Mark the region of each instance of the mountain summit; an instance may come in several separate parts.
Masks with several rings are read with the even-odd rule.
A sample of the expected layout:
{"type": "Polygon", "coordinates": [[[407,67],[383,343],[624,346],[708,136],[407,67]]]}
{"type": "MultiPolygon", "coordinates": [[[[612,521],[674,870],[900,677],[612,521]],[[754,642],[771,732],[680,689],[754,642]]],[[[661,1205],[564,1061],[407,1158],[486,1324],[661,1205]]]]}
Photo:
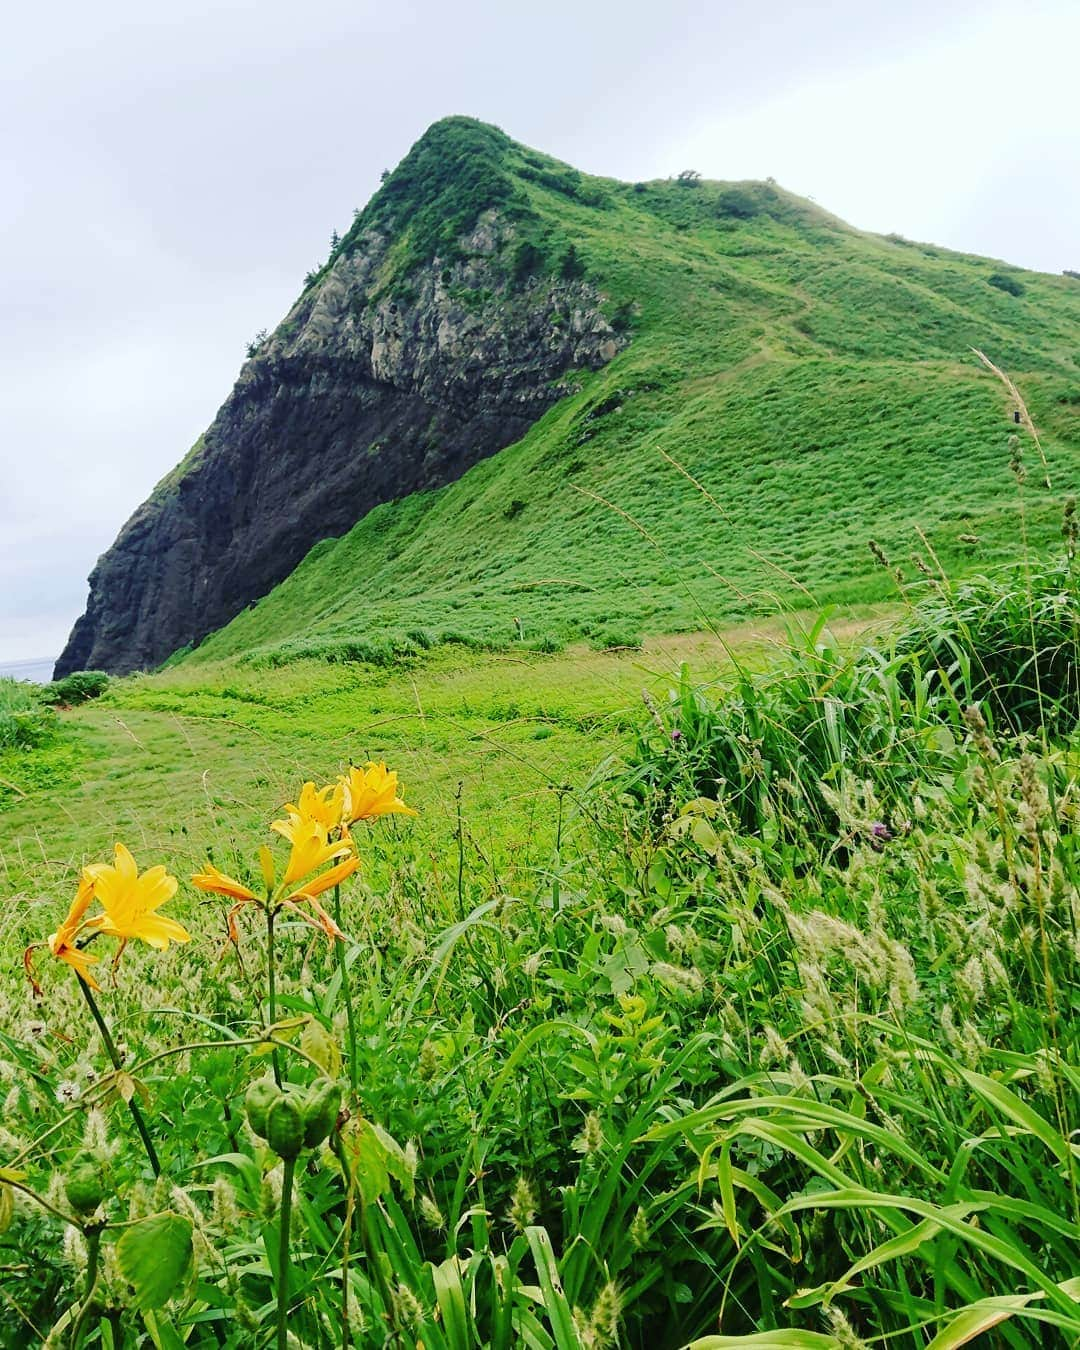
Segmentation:
{"type": "MultiPolygon", "coordinates": [[[[572,637],[588,621],[683,627],[690,622],[680,573],[686,564],[724,578],[707,597],[721,606],[761,585],[761,554],[779,561],[774,586],[832,587],[866,570],[865,535],[899,538],[917,522],[948,560],[967,557],[982,538],[993,557],[1008,551],[1013,507],[1003,506],[1005,393],[970,358],[979,345],[1023,382],[1069,484],[1080,470],[1080,283],[858,231],[772,183],[706,183],[689,171],[672,180],[631,185],[584,175],[475,120],[455,116],[431,126],[369,202],[274,332],[254,348],[211,427],[126,524],[90,576],[90,596],[55,672],[97,667],[119,673],[150,667],[228,624],[203,646],[207,655],[408,627],[411,615],[451,623],[460,608],[502,632],[527,600],[530,622],[572,637]],[[627,523],[597,501],[613,502],[663,547],[624,559],[627,523]],[[588,598],[615,561],[627,585],[616,606],[588,598]],[[661,451],[709,489],[708,502],[669,466],[661,451]],[[567,585],[584,598],[568,607],[567,585]]],[[[1050,508],[1034,504],[1027,520],[1036,535],[1050,536],[1050,508]]]]}

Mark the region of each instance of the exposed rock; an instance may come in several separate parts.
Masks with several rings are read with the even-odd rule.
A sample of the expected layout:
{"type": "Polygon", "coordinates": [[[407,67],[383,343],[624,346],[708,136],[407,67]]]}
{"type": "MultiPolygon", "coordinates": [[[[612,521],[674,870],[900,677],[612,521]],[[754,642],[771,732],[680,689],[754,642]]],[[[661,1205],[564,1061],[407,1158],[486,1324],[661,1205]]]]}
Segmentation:
{"type": "Polygon", "coordinates": [[[89,602],[57,664],[56,677],[87,667],[122,673],[154,666],[179,647],[200,640],[288,575],[317,540],[343,533],[375,505],[453,480],[477,461],[516,440],[563,393],[559,380],[573,370],[601,365],[613,357],[622,342],[601,313],[599,293],[585,281],[539,280],[512,290],[500,261],[512,239],[512,227],[487,211],[463,242],[463,258],[446,267],[438,258],[414,272],[405,291],[384,293],[391,240],[372,232],[349,257],[343,251],[319,282],[309,287],[277,330],[243,366],[235,387],[195,450],[133,515],[91,573],[89,602]]]}

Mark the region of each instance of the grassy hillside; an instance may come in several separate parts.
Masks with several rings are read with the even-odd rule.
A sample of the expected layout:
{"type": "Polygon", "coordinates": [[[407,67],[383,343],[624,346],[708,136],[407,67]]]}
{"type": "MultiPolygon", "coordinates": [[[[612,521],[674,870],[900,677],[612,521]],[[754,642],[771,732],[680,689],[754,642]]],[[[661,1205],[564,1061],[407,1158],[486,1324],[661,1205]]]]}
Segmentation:
{"type": "Polygon", "coordinates": [[[505,251],[507,286],[527,284],[528,272],[586,271],[608,297],[610,315],[633,332],[630,346],[601,372],[580,374],[577,393],[559,402],[525,438],[447,488],[376,508],[342,539],[320,543],[287,581],[202,645],[194,659],[362,655],[415,629],[502,642],[518,635],[543,643],[701,628],[703,610],[716,620],[736,620],[808,587],[817,600],[874,600],[890,590],[865,545],[871,535],[903,563],[924,530],[947,570],[959,572],[1017,555],[1021,506],[1007,468],[1011,406],[1006,392],[971,354],[977,345],[1021,383],[1051,458],[1053,495],[1040,489],[1041,466],[1029,472],[1024,526],[1036,547],[1057,536],[1061,495],[1080,487],[1080,283],[853,229],[775,185],[661,182],[630,185],[588,177],[462,118],[433,127],[338,245],[349,250],[372,227],[399,237],[385,289],[407,288],[409,268],[422,256],[447,256],[481,209],[493,208],[516,223],[515,243],[505,251]]]}

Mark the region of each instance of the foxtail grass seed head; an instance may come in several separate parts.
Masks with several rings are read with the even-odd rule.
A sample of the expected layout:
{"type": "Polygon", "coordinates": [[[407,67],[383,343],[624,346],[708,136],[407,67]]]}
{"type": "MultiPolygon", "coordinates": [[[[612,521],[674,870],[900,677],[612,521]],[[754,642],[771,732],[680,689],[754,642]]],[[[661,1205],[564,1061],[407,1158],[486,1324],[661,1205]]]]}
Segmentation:
{"type": "Polygon", "coordinates": [[[437,1233],[445,1231],[446,1225],[446,1220],[436,1201],[428,1194],[421,1192],[418,1201],[418,1206],[422,1220],[428,1228],[437,1233]]]}
{"type": "Polygon", "coordinates": [[[595,1111],[591,1111],[585,1117],[582,1130],[573,1143],[574,1150],[585,1156],[590,1156],[598,1152],[603,1145],[603,1131],[599,1114],[595,1111]]]}
{"type": "Polygon", "coordinates": [[[92,1107],[87,1112],[83,1134],[83,1144],[85,1149],[98,1153],[104,1157],[109,1155],[114,1150],[108,1134],[108,1123],[104,1113],[99,1107],[92,1107]]]}
{"type": "Polygon", "coordinates": [[[998,759],[998,754],[989,736],[987,724],[980,708],[976,705],[968,705],[963,712],[963,719],[967,727],[974,746],[979,755],[988,763],[996,763],[998,759]]]}
{"type": "Polygon", "coordinates": [[[609,1280],[602,1287],[593,1306],[589,1319],[589,1327],[596,1345],[604,1350],[616,1344],[618,1339],[618,1329],[622,1314],[622,1296],[616,1284],[609,1280]]]}
{"type": "Polygon", "coordinates": [[[650,1232],[647,1213],[645,1209],[639,1205],[629,1227],[628,1234],[631,1245],[636,1250],[641,1251],[647,1246],[650,1236],[650,1232]]]}
{"type": "Polygon", "coordinates": [[[539,1201],[532,1183],[523,1175],[518,1177],[513,1189],[508,1216],[510,1224],[517,1233],[524,1233],[526,1229],[532,1225],[536,1217],[539,1205],[539,1201]]]}
{"type": "Polygon", "coordinates": [[[426,1319],[424,1307],[420,1300],[411,1288],[403,1282],[399,1282],[392,1295],[394,1321],[398,1327],[406,1327],[414,1332],[419,1331],[426,1319]]]}
{"type": "Polygon", "coordinates": [[[226,1176],[220,1175],[215,1178],[211,1195],[211,1214],[214,1225],[223,1235],[229,1235],[239,1227],[241,1220],[240,1208],[238,1203],[236,1189],[226,1176]]]}
{"type": "Polygon", "coordinates": [[[69,1225],[65,1228],[62,1244],[63,1260],[77,1275],[85,1271],[87,1265],[88,1257],[86,1242],[81,1232],[73,1226],[69,1225]]]}
{"type": "Polygon", "coordinates": [[[766,1069],[777,1063],[781,1063],[786,1060],[789,1052],[787,1044],[774,1027],[766,1025],[762,1034],[762,1045],[759,1055],[759,1063],[761,1067],[766,1069]]]}
{"type": "Polygon", "coordinates": [[[439,1053],[435,1042],[428,1038],[422,1043],[417,1062],[417,1073],[422,1082],[427,1083],[433,1080],[440,1072],[440,1062],[439,1053]]]}
{"type": "Polygon", "coordinates": [[[890,560],[881,546],[873,538],[867,541],[869,550],[877,563],[886,570],[891,570],[892,565],[890,560]]]}
{"type": "Polygon", "coordinates": [[[834,1339],[837,1350],[869,1350],[869,1346],[855,1331],[847,1317],[842,1310],[833,1304],[823,1309],[826,1326],[834,1339]]]}

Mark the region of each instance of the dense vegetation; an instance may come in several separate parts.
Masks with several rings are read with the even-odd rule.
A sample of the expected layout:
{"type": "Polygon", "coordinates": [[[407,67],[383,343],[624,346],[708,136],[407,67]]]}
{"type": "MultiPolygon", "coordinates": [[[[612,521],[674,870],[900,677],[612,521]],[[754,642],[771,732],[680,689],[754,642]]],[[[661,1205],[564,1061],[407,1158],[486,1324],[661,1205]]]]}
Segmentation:
{"type": "MultiPolygon", "coordinates": [[[[218,759],[261,765],[234,730],[296,721],[273,682],[289,678],[297,706],[317,707],[295,680],[326,680],[317,663],[248,675],[210,676],[203,690],[181,672],[119,684],[76,716],[86,731],[119,720],[133,743],[184,708],[188,735],[218,735],[205,767],[218,789],[202,808],[143,799],[115,819],[139,858],[216,881],[205,857],[234,879],[220,905],[191,888],[166,906],[194,939],[178,956],[128,944],[112,981],[106,956],[93,968],[119,1068],[111,1067],[72,971],[41,948],[30,959],[44,997],[10,1018],[4,1038],[9,1344],[90,1344],[245,1345],[273,1340],[281,1289],[294,1343],[451,1346],[709,1346],[775,1328],[769,1346],[954,1345],[992,1324],[1001,1345],[1071,1344],[1078,1334],[1076,1101],[1080,1077],[1075,751],[1078,590],[1069,565],[1027,568],[962,584],[923,579],[903,619],[868,645],[793,622],[781,662],[739,645],[721,696],[683,676],[632,718],[637,739],[588,786],[578,774],[530,796],[526,849],[458,810],[448,784],[407,783],[421,818],[362,819],[351,828],[365,870],[344,879],[338,916],[348,939],[329,943],[306,896],[278,911],[273,958],[258,903],[264,892],[251,821],[284,813],[265,777],[225,792],[218,759]],[[270,1049],[294,1090],[343,1096],[344,1114],[292,1164],[281,1128],[245,1111],[249,1083],[267,1080],[270,1049]],[[292,1204],[288,1263],[279,1255],[284,1182],[292,1204]],[[224,911],[241,896],[237,949],[226,941],[224,911]]],[[[395,678],[432,703],[434,764],[447,711],[485,687],[437,650],[399,676],[375,669],[342,691],[342,710],[387,699],[392,726],[395,678]]],[[[575,664],[627,662],[624,697],[636,674],[627,656],[526,658],[503,727],[555,731],[575,664]]],[[[58,899],[19,906],[4,939],[11,955],[55,930],[77,873],[13,851],[3,857],[9,879],[50,877],[58,899]]],[[[600,713],[579,716],[594,754],[600,713]]],[[[116,807],[129,795],[124,781],[104,788],[116,807]]]]}
{"type": "MultiPolygon", "coordinates": [[[[40,693],[0,680],[0,880],[5,894],[0,1037],[0,1344],[120,1348],[292,1346],[830,1350],[1080,1343],[1080,691],[1076,505],[1060,495],[1075,473],[1075,304],[1047,277],[1002,291],[985,263],[858,235],[771,185],[607,184],[481,132],[478,148],[498,157],[534,266],[601,268],[636,340],[525,438],[442,493],[380,508],[239,620],[157,674],[110,682],[90,674],[40,693]],[[1030,383],[1054,489],[1016,391],[962,361],[975,340],[1042,370],[1030,383]],[[767,588],[801,603],[780,620],[760,615],[767,588]],[[1005,440],[1002,414],[1015,404],[1023,439],[1005,440]],[[803,585],[848,607],[818,614],[803,585]]],[[[370,211],[415,208],[415,164],[370,211]]],[[[402,249],[446,247],[434,213],[402,249]]],[[[440,134],[469,141],[475,124],[453,121],[440,134]]]]}

